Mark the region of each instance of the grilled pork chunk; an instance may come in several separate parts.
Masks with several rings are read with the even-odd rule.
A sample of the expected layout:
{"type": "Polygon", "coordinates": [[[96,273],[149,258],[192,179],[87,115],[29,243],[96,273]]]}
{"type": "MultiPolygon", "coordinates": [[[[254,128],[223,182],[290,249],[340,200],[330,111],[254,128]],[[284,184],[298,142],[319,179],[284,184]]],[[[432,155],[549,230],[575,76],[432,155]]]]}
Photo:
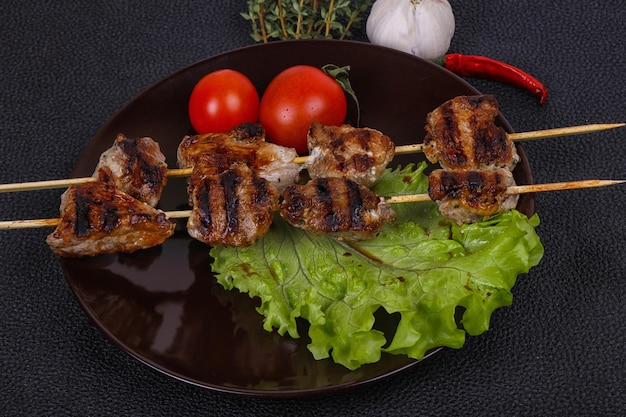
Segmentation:
{"type": "Polygon", "coordinates": [[[131,253],[137,250],[159,245],[174,233],[175,225],[169,221],[164,213],[132,197],[110,184],[97,181],[75,186],[70,186],[62,195],[60,208],[61,218],[55,230],[47,237],[46,242],[56,254],[66,257],[79,257],[122,252],[131,253]]]}
{"type": "Polygon", "coordinates": [[[438,161],[443,168],[450,169],[466,169],[475,170],[497,168],[506,168],[512,171],[519,159],[515,147],[504,130],[493,123],[498,114],[498,105],[494,95],[479,95],[475,96],[460,96],[446,102],[427,115],[426,134],[424,141],[424,152],[429,161],[434,163],[438,161]]]}
{"type": "Polygon", "coordinates": [[[119,133],[113,145],[101,155],[93,176],[104,182],[111,183],[129,195],[154,207],[158,204],[163,188],[167,182],[167,166],[164,155],[160,150],[159,144],[149,137],[135,138],[129,138],[119,133]]]}
{"type": "Polygon", "coordinates": [[[356,128],[349,125],[336,126],[326,126],[316,122],[311,125],[307,138],[310,155],[306,165],[311,178],[336,177],[344,177],[361,184],[368,186],[374,183],[382,174],[387,166],[394,157],[395,145],[389,137],[376,130],[368,128],[356,128]]]}
{"type": "Polygon", "coordinates": [[[456,221],[459,224],[481,221],[485,218],[516,207],[519,195],[513,194],[507,194],[507,187],[516,185],[512,175],[507,169],[500,169],[477,171],[451,171],[438,169],[429,174],[429,195],[432,200],[437,202],[442,215],[456,221]]]}
{"type": "Polygon", "coordinates": [[[187,224],[188,232],[192,237],[210,245],[218,245],[242,247],[252,245],[268,231],[272,221],[273,214],[278,206],[279,192],[270,182],[260,177],[244,163],[239,163],[216,175],[212,168],[205,165],[198,165],[194,167],[191,181],[191,197],[193,209],[187,224]]]}
{"type": "Polygon", "coordinates": [[[345,241],[355,241],[373,238],[386,223],[395,219],[395,213],[381,198],[368,188],[349,179],[335,177],[314,179],[305,185],[294,185],[287,188],[283,194],[284,199],[280,207],[280,215],[294,226],[320,234],[328,234],[345,241]]]}
{"type": "Polygon", "coordinates": [[[272,144],[265,141],[265,132],[259,124],[243,124],[236,127],[230,133],[213,133],[190,136],[185,136],[178,148],[177,156],[179,167],[184,168],[190,168],[201,164],[211,168],[216,175],[227,170],[233,163],[245,162],[263,178],[275,185],[278,189],[282,190],[296,181],[303,166],[292,161],[298,156],[295,149],[272,144]]]}

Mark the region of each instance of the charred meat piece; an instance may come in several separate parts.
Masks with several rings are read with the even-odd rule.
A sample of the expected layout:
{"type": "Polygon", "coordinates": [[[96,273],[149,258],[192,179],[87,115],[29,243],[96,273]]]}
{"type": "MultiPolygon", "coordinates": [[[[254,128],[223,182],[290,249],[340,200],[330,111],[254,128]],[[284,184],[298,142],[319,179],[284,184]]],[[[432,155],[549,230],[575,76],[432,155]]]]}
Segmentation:
{"type": "Polygon", "coordinates": [[[275,185],[278,189],[282,190],[296,181],[303,166],[292,161],[298,156],[295,149],[272,144],[265,141],[265,132],[259,124],[243,124],[236,127],[229,133],[213,133],[190,136],[185,136],[178,148],[177,156],[179,167],[184,168],[190,168],[200,164],[212,168],[215,174],[228,170],[233,163],[245,162],[263,178],[275,185]]]}
{"type": "Polygon", "coordinates": [[[373,238],[386,223],[395,219],[395,214],[382,198],[366,187],[349,179],[334,177],[328,178],[317,178],[304,185],[294,185],[285,190],[280,208],[280,215],[294,226],[320,234],[328,234],[345,241],[355,241],[373,238]]]}
{"type": "Polygon", "coordinates": [[[159,144],[149,137],[135,138],[129,138],[122,134],[118,134],[113,146],[101,154],[99,161],[93,176],[104,182],[111,183],[129,195],[154,207],[158,204],[163,188],[167,182],[167,166],[164,155],[160,150],[159,144]]]}
{"type": "Polygon", "coordinates": [[[61,218],[55,230],[47,237],[46,242],[56,254],[66,257],[79,257],[122,252],[129,253],[161,244],[174,233],[175,226],[163,212],[126,194],[113,185],[98,181],[70,187],[62,195],[60,208],[61,218]]]}
{"type": "Polygon", "coordinates": [[[519,159],[516,149],[503,128],[495,126],[495,119],[498,114],[498,105],[494,95],[479,95],[475,96],[460,96],[446,102],[427,115],[426,134],[424,141],[424,152],[429,161],[434,163],[438,161],[444,169],[468,169],[473,170],[497,168],[506,168],[512,171],[519,159]]]}
{"type": "Polygon", "coordinates": [[[279,192],[270,182],[262,178],[244,163],[239,163],[216,175],[211,168],[204,165],[198,165],[194,168],[191,181],[193,188],[191,189],[192,213],[187,223],[188,233],[194,238],[210,245],[219,245],[241,247],[252,245],[268,231],[272,221],[273,214],[278,206],[279,192]]]}
{"type": "Polygon", "coordinates": [[[507,169],[500,169],[477,171],[451,171],[438,169],[429,174],[429,195],[432,200],[437,202],[441,213],[446,217],[454,220],[459,224],[481,221],[485,218],[516,207],[519,195],[507,193],[507,187],[516,185],[512,175],[507,169]]]}
{"type": "Polygon", "coordinates": [[[311,125],[307,138],[310,155],[306,165],[311,178],[336,177],[344,177],[363,185],[369,186],[377,180],[394,157],[395,145],[389,137],[376,130],[368,128],[356,128],[349,125],[336,126],[326,126],[315,122],[311,125]]]}

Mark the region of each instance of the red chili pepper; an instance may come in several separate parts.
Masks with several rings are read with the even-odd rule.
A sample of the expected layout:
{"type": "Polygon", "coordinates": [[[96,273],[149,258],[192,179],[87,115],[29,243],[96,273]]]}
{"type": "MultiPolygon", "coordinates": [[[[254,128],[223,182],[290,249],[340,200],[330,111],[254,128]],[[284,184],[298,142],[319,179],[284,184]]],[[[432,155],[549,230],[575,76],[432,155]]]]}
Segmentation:
{"type": "Polygon", "coordinates": [[[476,56],[456,54],[447,54],[444,63],[445,68],[458,75],[472,77],[492,79],[497,81],[511,84],[527,90],[540,99],[540,104],[545,103],[547,96],[547,89],[539,80],[520,69],[506,63],[482,56],[476,56]]]}

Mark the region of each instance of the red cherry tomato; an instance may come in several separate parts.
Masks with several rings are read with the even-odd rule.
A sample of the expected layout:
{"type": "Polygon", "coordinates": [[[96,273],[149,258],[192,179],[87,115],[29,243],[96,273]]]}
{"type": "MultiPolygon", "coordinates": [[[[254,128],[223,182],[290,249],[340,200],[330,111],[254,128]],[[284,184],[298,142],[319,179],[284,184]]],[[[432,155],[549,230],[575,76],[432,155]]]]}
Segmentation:
{"type": "Polygon", "coordinates": [[[258,119],[259,106],[260,102],[258,93],[252,82],[244,75],[236,70],[224,69],[210,73],[202,78],[195,86],[190,97],[188,111],[190,120],[193,127],[198,134],[227,132],[237,125],[246,122],[256,123],[258,119]]]}
{"type": "Polygon", "coordinates": [[[320,69],[305,65],[299,65],[287,69],[277,75],[270,83],[262,96],[259,113],[259,119],[266,132],[268,140],[279,145],[295,148],[298,153],[307,153],[307,143],[306,136],[312,122],[316,121],[323,124],[336,126],[342,124],[345,120],[347,109],[347,102],[344,92],[341,87],[335,80],[320,69]]]}

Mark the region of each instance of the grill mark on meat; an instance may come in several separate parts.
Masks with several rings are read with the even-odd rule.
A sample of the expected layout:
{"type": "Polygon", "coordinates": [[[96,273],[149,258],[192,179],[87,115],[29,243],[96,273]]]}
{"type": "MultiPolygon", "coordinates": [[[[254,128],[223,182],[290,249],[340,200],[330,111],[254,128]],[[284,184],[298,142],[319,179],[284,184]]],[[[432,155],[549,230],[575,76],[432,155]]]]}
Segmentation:
{"type": "Polygon", "coordinates": [[[466,99],[467,103],[475,109],[475,108],[479,107],[485,98],[486,97],[494,97],[490,95],[484,96],[479,95],[475,95],[473,96],[466,96],[466,99]]]}
{"type": "Polygon", "coordinates": [[[255,204],[260,204],[262,205],[271,204],[272,195],[271,191],[268,186],[268,182],[260,177],[254,176],[252,179],[253,189],[254,187],[253,202],[255,204]]]}
{"type": "Polygon", "coordinates": [[[343,138],[339,138],[335,139],[336,135],[336,132],[329,132],[329,136],[332,138],[333,138],[330,142],[331,147],[338,149],[343,146],[345,142],[343,138]]]}
{"type": "Polygon", "coordinates": [[[441,199],[447,194],[452,198],[457,198],[459,189],[458,185],[453,175],[451,175],[448,171],[444,171],[440,177],[440,182],[435,183],[436,185],[429,186],[429,195],[431,199],[435,201],[441,199]]]}
{"type": "Polygon", "coordinates": [[[265,132],[263,128],[260,124],[256,123],[245,122],[236,126],[232,131],[237,137],[242,139],[253,138],[254,141],[260,140],[264,140],[265,136],[265,132]]]}
{"type": "Polygon", "coordinates": [[[201,214],[199,218],[201,227],[203,228],[204,232],[210,233],[213,224],[210,203],[210,190],[207,183],[203,181],[197,185],[198,189],[196,193],[196,206],[201,214]]]}
{"type": "Polygon", "coordinates": [[[480,165],[488,165],[499,162],[499,160],[509,160],[511,151],[507,142],[508,141],[506,132],[502,128],[492,125],[482,131],[478,130],[474,132],[474,149],[476,161],[480,165]]]}
{"type": "Polygon", "coordinates": [[[283,201],[283,213],[291,224],[297,224],[301,225],[304,224],[304,213],[306,206],[305,198],[303,192],[300,188],[289,187],[284,194],[285,199],[283,201]]]}
{"type": "Polygon", "coordinates": [[[226,219],[227,223],[226,230],[229,233],[238,233],[239,227],[239,220],[240,202],[237,194],[241,178],[235,170],[227,170],[220,176],[221,180],[221,185],[224,191],[224,207],[226,215],[226,219]]]}
{"type": "MultiPolygon", "coordinates": [[[[483,191],[488,186],[485,182],[485,178],[480,172],[476,171],[470,171],[467,176],[467,180],[469,192],[469,194],[467,199],[470,206],[474,206],[478,204],[483,191]]],[[[500,177],[496,175],[496,182],[500,177]]],[[[495,201],[495,198],[491,198],[491,201],[495,201]]]]}
{"type": "Polygon", "coordinates": [[[351,223],[352,229],[357,230],[364,230],[365,226],[365,221],[363,217],[363,199],[359,188],[357,184],[351,181],[346,182],[348,190],[348,202],[351,215],[351,223]]]}
{"type": "MultiPolygon", "coordinates": [[[[107,209],[103,214],[102,218],[103,228],[105,232],[109,233],[117,227],[119,223],[119,218],[117,214],[115,209],[112,209],[108,206],[107,209]]],[[[137,216],[133,216],[133,218],[131,218],[131,222],[136,223],[137,219],[137,216]]]]}
{"type": "Polygon", "coordinates": [[[79,189],[76,193],[75,201],[76,215],[75,234],[79,237],[84,237],[88,236],[91,228],[91,222],[89,216],[89,206],[91,202],[90,198],[85,196],[79,189]]]}
{"type": "Polygon", "coordinates": [[[455,139],[460,136],[458,118],[457,120],[457,115],[452,105],[452,102],[447,102],[441,107],[441,111],[444,122],[444,128],[442,136],[445,147],[444,159],[452,164],[459,165],[466,164],[468,159],[461,144],[455,139]]]}
{"type": "Polygon", "coordinates": [[[333,214],[333,204],[332,191],[329,186],[328,180],[325,178],[319,178],[316,184],[316,197],[319,204],[323,209],[323,213],[325,213],[323,224],[323,228],[326,230],[333,231],[337,230],[336,218],[333,214]]]}
{"type": "Polygon", "coordinates": [[[85,190],[81,189],[77,190],[75,199],[76,221],[74,231],[77,237],[86,237],[90,235],[91,231],[95,228],[100,228],[107,233],[110,233],[118,227],[121,222],[117,213],[117,209],[112,201],[108,201],[100,200],[101,210],[96,211],[97,219],[97,224],[93,224],[90,215],[92,211],[90,207],[95,200],[90,188],[85,190]]]}
{"type": "Polygon", "coordinates": [[[369,171],[371,167],[375,164],[375,158],[367,154],[371,152],[369,145],[371,138],[371,132],[368,130],[357,130],[356,141],[366,154],[355,154],[352,158],[354,166],[357,172],[365,172],[369,171]]]}
{"type": "Polygon", "coordinates": [[[369,146],[368,146],[371,136],[370,131],[368,130],[361,130],[358,135],[357,138],[362,148],[363,148],[367,151],[369,151],[369,146]]]}
{"type": "Polygon", "coordinates": [[[98,176],[98,180],[107,183],[113,183],[114,179],[111,171],[109,167],[103,166],[97,171],[98,176]]]}
{"type": "MultiPolygon", "coordinates": [[[[475,156],[478,163],[483,164],[488,163],[492,159],[491,154],[492,156],[496,149],[490,149],[490,145],[496,146],[496,143],[489,143],[491,142],[487,135],[483,132],[479,130],[474,130],[473,135],[473,139],[475,146],[475,156]]],[[[498,149],[502,149],[499,146],[498,149]]]]}
{"type": "Polygon", "coordinates": [[[364,172],[368,171],[373,164],[373,158],[370,157],[366,155],[355,155],[353,158],[354,165],[357,172],[364,172]]]}
{"type": "Polygon", "coordinates": [[[148,185],[150,189],[154,189],[164,182],[165,178],[164,172],[156,166],[146,160],[143,156],[146,151],[145,147],[140,139],[136,138],[125,138],[118,142],[123,151],[129,156],[128,163],[126,167],[126,173],[132,173],[136,165],[141,173],[141,177],[134,177],[133,181],[136,185],[140,186],[144,184],[148,185]]]}

